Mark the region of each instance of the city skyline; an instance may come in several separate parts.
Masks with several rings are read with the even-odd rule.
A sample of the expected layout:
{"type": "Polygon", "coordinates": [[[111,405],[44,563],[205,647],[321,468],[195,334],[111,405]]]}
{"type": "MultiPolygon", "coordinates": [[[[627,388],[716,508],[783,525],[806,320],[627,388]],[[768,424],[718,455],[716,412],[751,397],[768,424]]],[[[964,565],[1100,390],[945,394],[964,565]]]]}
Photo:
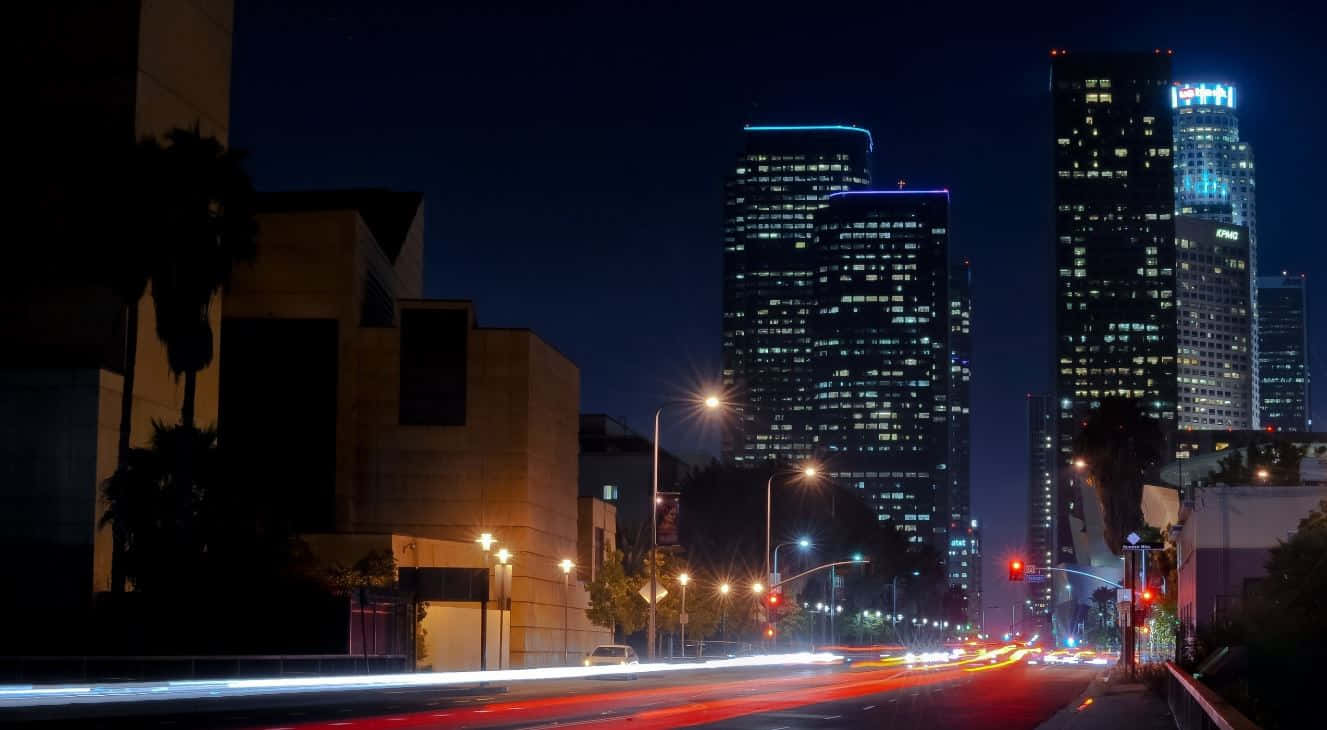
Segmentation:
{"type": "MultiPolygon", "coordinates": [[[[408,6],[377,14],[342,6],[315,17],[278,4],[239,6],[232,142],[253,151],[252,170],[261,189],[387,184],[427,194],[426,294],[473,297],[490,323],[530,325],[583,366],[583,411],[612,413],[644,431],[659,395],[675,394],[718,372],[721,178],[740,149],[744,124],[830,122],[870,128],[875,135],[878,187],[947,185],[953,192],[954,248],[980,271],[974,325],[974,356],[986,366],[973,379],[973,501],[992,560],[1023,544],[1023,433],[1007,415],[1021,412],[1023,393],[1047,388],[1049,327],[1030,327],[1013,304],[1044,308],[1051,265],[1040,252],[1051,235],[1042,212],[1049,193],[1047,74],[1050,48],[1174,49],[1175,79],[1224,79],[1239,87],[1241,134],[1259,153],[1260,243],[1264,268],[1308,272],[1310,285],[1324,272],[1323,254],[1301,244],[1321,183],[1299,182],[1295,169],[1324,166],[1322,149],[1303,145],[1322,110],[1323,96],[1303,92],[1302,66],[1314,44],[1282,14],[1267,11],[1233,24],[1219,13],[1198,16],[1152,9],[1148,26],[1135,24],[1136,7],[1114,6],[1077,31],[1032,12],[1020,28],[981,14],[945,24],[948,53],[916,35],[880,54],[826,31],[833,23],[770,5],[755,15],[723,7],[701,25],[657,17],[660,31],[630,44],[603,30],[625,20],[616,9],[509,18],[408,6]],[[755,68],[742,59],[765,42],[808,42],[815,48],[836,48],[833,73],[810,69],[792,57],[769,58],[755,68]],[[581,312],[602,312],[618,335],[609,341],[586,336],[581,312]],[[968,77],[978,63],[987,77],[956,95],[940,80],[968,77]],[[497,56],[474,39],[500,27],[504,41],[497,56]],[[324,114],[329,98],[359,99],[342,114],[324,114]],[[460,74],[472,56],[490,61],[481,75],[460,74]],[[445,100],[416,90],[425,81],[448,88],[445,100]],[[1116,29],[1107,43],[1093,29],[1098,21],[1116,29]],[[691,37],[685,54],[664,38],[691,37]],[[631,329],[609,310],[632,311],[631,329]],[[580,45],[595,55],[557,51],[580,45]]],[[[718,454],[718,431],[665,424],[665,447],[718,454]]],[[[937,11],[909,7],[898,21],[929,28],[937,11]]],[[[988,577],[1000,603],[1014,593],[988,577]]],[[[862,21],[845,30],[850,36],[872,26],[862,21]]]]}

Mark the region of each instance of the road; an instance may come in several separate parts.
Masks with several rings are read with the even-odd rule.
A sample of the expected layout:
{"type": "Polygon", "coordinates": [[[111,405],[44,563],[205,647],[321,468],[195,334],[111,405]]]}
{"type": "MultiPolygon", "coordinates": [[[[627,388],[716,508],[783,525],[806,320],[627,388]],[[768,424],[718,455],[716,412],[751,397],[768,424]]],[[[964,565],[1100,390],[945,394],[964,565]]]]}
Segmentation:
{"type": "MultiPolygon", "coordinates": [[[[1034,727],[1079,695],[1100,667],[1031,665],[1003,656],[999,660],[909,667],[897,662],[870,662],[847,666],[706,670],[664,675],[642,675],[639,680],[571,679],[514,683],[503,693],[468,690],[462,693],[419,688],[340,693],[335,697],[288,697],[280,704],[228,705],[211,709],[193,706],[188,713],[174,711],[144,716],[128,707],[80,726],[104,728],[251,728],[255,730],[358,730],[448,728],[643,728],[698,727],[760,729],[888,727],[892,730],[926,730],[1034,727]]],[[[45,727],[61,720],[53,716],[33,726],[45,727]]]]}

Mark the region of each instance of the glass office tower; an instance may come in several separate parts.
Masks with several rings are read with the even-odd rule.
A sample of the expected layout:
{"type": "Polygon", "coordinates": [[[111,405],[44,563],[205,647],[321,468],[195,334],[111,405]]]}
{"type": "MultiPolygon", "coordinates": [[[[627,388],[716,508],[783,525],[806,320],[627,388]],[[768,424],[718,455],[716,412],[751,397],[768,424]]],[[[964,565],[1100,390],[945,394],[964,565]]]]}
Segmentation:
{"type": "MultiPolygon", "coordinates": [[[[1054,394],[1057,401],[1056,532],[1068,538],[1057,543],[1057,563],[1085,566],[1098,575],[1120,575],[1120,561],[1104,540],[1104,526],[1098,510],[1087,508],[1093,498],[1073,467],[1073,442],[1080,428],[1105,397],[1121,397],[1137,401],[1145,413],[1159,420],[1164,431],[1174,430],[1177,392],[1173,170],[1170,97],[1171,59],[1167,53],[1078,53],[1053,51],[1051,69],[1054,233],[1054,394]]],[[[1094,589],[1084,581],[1056,576],[1054,626],[1073,627],[1081,623],[1080,601],[1094,589]]]]}
{"type": "Polygon", "coordinates": [[[948,498],[949,520],[948,576],[950,585],[961,588],[970,596],[980,592],[980,585],[972,578],[977,574],[974,561],[970,556],[973,538],[964,531],[970,530],[971,516],[970,481],[971,439],[971,369],[972,347],[971,324],[972,313],[971,262],[965,258],[951,265],[949,285],[949,443],[951,455],[948,464],[950,487],[948,498]]]}
{"type": "Polygon", "coordinates": [[[776,459],[799,461],[812,455],[814,434],[811,421],[811,346],[808,321],[814,307],[813,217],[832,193],[868,188],[872,137],[866,129],[849,126],[749,126],[744,129],[744,146],[725,185],[724,270],[722,338],[723,383],[736,412],[723,433],[723,458],[744,466],[776,459]]]}
{"type": "Polygon", "coordinates": [[[816,216],[816,307],[813,320],[813,394],[816,434],[829,472],[839,483],[862,491],[863,499],[874,506],[881,525],[894,527],[912,545],[932,545],[939,556],[947,556],[949,477],[950,317],[948,242],[949,192],[943,191],[867,191],[834,194],[816,216]]]}
{"type": "Polygon", "coordinates": [[[1178,353],[1178,424],[1181,429],[1200,430],[1253,429],[1252,345],[1253,334],[1251,316],[1248,229],[1240,226],[1178,215],[1175,224],[1177,269],[1176,290],[1178,353]]]}
{"type": "MultiPolygon", "coordinates": [[[[1256,333],[1258,312],[1256,296],[1257,260],[1256,189],[1253,151],[1249,143],[1240,140],[1236,86],[1220,83],[1175,83],[1170,90],[1170,104],[1172,108],[1175,205],[1176,214],[1247,227],[1251,326],[1256,333]]],[[[1252,341],[1252,362],[1253,411],[1250,423],[1255,429],[1259,424],[1258,341],[1252,341]]]]}
{"type": "MultiPolygon", "coordinates": [[[[1057,411],[1054,397],[1049,394],[1027,394],[1027,458],[1028,490],[1027,551],[1026,562],[1045,569],[1055,566],[1055,505],[1054,475],[1057,462],[1054,435],[1057,411]]],[[[1052,603],[1052,581],[1027,583],[1029,612],[1042,617],[1049,613],[1052,603]]]]}
{"type": "Polygon", "coordinates": [[[1261,368],[1262,427],[1280,431],[1312,431],[1312,419],[1308,311],[1306,277],[1285,275],[1258,277],[1257,292],[1261,313],[1259,333],[1261,368]]]}

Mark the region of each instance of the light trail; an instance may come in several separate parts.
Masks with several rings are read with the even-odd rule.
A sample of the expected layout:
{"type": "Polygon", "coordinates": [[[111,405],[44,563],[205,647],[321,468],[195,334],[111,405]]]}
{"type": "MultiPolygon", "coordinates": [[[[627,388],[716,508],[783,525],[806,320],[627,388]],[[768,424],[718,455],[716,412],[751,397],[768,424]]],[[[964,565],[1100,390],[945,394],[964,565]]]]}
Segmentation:
{"type": "Polygon", "coordinates": [[[430,673],[220,680],[197,680],[58,686],[20,685],[0,686],[0,709],[76,704],[84,705],[210,698],[228,698],[338,691],[426,688],[544,680],[730,669],[827,664],[842,661],[842,657],[834,654],[801,652],[792,654],[766,655],[683,664],[648,664],[584,667],[554,667],[527,669],[430,673]]]}

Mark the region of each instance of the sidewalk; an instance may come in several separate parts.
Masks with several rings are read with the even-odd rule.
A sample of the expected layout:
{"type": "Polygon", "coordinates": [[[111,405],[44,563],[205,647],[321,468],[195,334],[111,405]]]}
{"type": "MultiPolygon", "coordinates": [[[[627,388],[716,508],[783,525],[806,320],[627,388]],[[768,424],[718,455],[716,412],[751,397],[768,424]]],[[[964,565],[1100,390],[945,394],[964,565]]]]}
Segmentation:
{"type": "Polygon", "coordinates": [[[1093,680],[1084,694],[1039,726],[1038,730],[1115,730],[1121,728],[1132,730],[1176,730],[1176,725],[1164,700],[1151,692],[1141,683],[1119,683],[1108,681],[1108,673],[1104,673],[1093,680]]]}

